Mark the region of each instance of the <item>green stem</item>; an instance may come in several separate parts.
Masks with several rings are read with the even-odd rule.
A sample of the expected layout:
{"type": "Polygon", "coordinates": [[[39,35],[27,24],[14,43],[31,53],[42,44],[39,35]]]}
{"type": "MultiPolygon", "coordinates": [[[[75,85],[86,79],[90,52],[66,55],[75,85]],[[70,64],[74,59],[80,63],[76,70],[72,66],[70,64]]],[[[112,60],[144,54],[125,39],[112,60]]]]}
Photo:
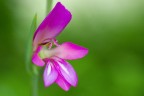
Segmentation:
{"type": "Polygon", "coordinates": [[[32,96],[39,96],[38,90],[38,86],[39,76],[35,74],[32,76],[32,96]]]}
{"type": "Polygon", "coordinates": [[[46,0],[46,5],[47,3],[46,8],[46,15],[51,11],[52,5],[52,0],[46,0]]]}

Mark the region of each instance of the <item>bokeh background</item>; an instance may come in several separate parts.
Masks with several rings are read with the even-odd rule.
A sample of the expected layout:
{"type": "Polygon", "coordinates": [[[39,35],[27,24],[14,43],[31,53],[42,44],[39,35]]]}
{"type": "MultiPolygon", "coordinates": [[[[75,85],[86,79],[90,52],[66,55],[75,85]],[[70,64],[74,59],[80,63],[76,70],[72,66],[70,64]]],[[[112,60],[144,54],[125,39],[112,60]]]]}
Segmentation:
{"type": "MultiPolygon", "coordinates": [[[[59,35],[58,39],[60,43],[70,41],[83,46],[87,47],[89,50],[89,54],[84,58],[79,60],[69,61],[75,69],[78,75],[79,79],[78,85],[76,88],[72,88],[67,92],[64,91],[55,84],[45,89],[42,78],[42,73],[39,79],[39,96],[144,96],[144,0],[59,0],[70,10],[73,15],[73,19],[64,31],[59,35]]],[[[25,67],[25,55],[26,45],[31,24],[33,16],[37,13],[38,17],[38,25],[43,20],[46,14],[46,0],[0,0],[0,61],[0,96],[30,96],[31,90],[31,77],[27,73],[25,67]]],[[[58,0],[53,0],[53,6],[55,5],[58,0]]]]}

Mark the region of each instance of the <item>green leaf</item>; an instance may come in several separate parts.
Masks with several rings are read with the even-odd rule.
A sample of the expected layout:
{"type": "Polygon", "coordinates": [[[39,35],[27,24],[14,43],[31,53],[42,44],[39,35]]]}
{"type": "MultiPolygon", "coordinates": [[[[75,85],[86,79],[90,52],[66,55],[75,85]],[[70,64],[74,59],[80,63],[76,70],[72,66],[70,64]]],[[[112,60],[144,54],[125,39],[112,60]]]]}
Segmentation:
{"type": "Polygon", "coordinates": [[[29,35],[27,40],[26,43],[26,50],[25,54],[26,52],[25,56],[26,54],[25,58],[26,70],[29,74],[31,74],[33,73],[33,65],[31,61],[32,55],[32,49],[33,45],[32,47],[33,36],[37,26],[37,14],[35,14],[35,15],[32,22],[30,29],[29,35]]]}

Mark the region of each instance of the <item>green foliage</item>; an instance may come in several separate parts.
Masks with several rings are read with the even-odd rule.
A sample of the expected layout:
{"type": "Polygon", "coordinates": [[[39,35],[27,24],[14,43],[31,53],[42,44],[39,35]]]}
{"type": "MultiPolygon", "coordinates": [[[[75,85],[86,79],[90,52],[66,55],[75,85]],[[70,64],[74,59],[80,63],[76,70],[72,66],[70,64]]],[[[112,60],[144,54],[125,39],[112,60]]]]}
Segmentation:
{"type": "Polygon", "coordinates": [[[36,13],[34,17],[33,18],[33,19],[30,29],[29,36],[26,43],[26,53],[25,51],[26,57],[25,59],[26,69],[29,74],[32,74],[32,70],[33,71],[37,73],[35,70],[35,68],[31,61],[32,53],[32,46],[33,36],[37,26],[36,22],[37,24],[37,14],[36,13]]]}

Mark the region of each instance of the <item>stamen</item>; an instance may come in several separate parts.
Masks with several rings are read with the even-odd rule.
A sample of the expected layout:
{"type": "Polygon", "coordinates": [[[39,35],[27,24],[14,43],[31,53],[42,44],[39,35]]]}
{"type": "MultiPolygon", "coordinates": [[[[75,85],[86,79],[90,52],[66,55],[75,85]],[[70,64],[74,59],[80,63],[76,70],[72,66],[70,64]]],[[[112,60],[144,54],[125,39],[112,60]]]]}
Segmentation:
{"type": "Polygon", "coordinates": [[[38,45],[45,45],[51,43],[52,39],[48,38],[48,39],[43,40],[43,42],[38,45]]]}
{"type": "Polygon", "coordinates": [[[54,45],[58,46],[56,47],[60,46],[58,43],[58,42],[54,37],[53,41],[54,45]]]}
{"type": "Polygon", "coordinates": [[[52,48],[52,44],[51,41],[48,47],[48,49],[51,49],[52,48]]]}
{"type": "Polygon", "coordinates": [[[47,49],[48,48],[50,50],[52,48],[53,44],[58,47],[59,46],[61,46],[57,43],[59,42],[54,38],[52,39],[47,39],[43,41],[43,43],[38,44],[40,45],[47,49]]]}

